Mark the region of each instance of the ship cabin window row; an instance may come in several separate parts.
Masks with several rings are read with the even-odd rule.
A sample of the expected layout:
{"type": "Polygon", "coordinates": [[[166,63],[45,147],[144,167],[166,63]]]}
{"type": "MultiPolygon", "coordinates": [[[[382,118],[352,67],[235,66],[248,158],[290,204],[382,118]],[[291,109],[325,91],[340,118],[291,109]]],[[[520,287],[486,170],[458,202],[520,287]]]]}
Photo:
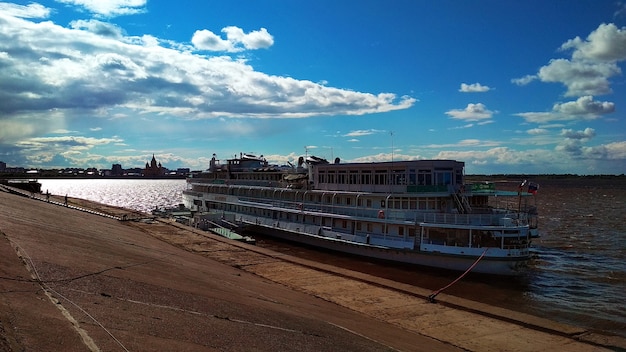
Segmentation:
{"type": "Polygon", "coordinates": [[[237,177],[238,180],[253,180],[274,181],[279,181],[282,179],[282,175],[280,173],[270,172],[253,172],[249,173],[246,173],[238,174],[237,177]]]}
{"type": "Polygon", "coordinates": [[[377,197],[359,196],[356,194],[347,194],[308,192],[303,193],[299,192],[282,191],[279,189],[263,189],[255,187],[229,187],[225,185],[197,185],[194,190],[214,194],[219,194],[243,197],[247,200],[263,203],[274,201],[284,202],[295,207],[303,202],[306,204],[316,204],[322,206],[336,206],[335,211],[339,211],[344,208],[347,212],[352,212],[356,209],[373,210],[386,209],[401,210],[436,211],[446,206],[440,197],[405,197],[399,196],[382,199],[377,197]]]}
{"type": "Polygon", "coordinates": [[[463,179],[462,169],[446,168],[436,168],[432,169],[394,169],[372,170],[318,170],[317,175],[319,184],[337,184],[360,185],[404,185],[427,186],[438,186],[454,184],[461,184],[463,179]]]}

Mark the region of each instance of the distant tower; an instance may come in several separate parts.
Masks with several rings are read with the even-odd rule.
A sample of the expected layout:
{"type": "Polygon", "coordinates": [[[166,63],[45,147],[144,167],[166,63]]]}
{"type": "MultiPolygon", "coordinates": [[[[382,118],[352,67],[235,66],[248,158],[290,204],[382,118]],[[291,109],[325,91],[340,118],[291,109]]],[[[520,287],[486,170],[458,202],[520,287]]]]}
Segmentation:
{"type": "Polygon", "coordinates": [[[145,177],[155,177],[162,176],[163,174],[163,169],[161,163],[157,163],[154,153],[153,156],[150,162],[151,163],[146,163],[144,174],[145,177]]]}
{"type": "Polygon", "coordinates": [[[111,175],[116,176],[120,176],[123,174],[123,170],[121,164],[112,164],[112,166],[111,175]]]}

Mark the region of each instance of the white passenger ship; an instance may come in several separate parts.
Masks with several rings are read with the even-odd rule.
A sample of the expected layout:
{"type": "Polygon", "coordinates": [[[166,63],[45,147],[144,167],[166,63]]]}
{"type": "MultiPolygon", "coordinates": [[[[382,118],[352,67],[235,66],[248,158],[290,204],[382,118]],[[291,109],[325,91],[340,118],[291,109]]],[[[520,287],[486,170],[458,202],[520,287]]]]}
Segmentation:
{"type": "Polygon", "coordinates": [[[262,157],[242,154],[221,164],[214,155],[206,172],[193,174],[187,181],[187,188],[183,193],[183,203],[195,213],[195,221],[206,220],[240,226],[249,231],[350,254],[459,271],[464,271],[474,265],[473,272],[504,275],[517,275],[530,259],[529,247],[531,240],[537,233],[537,210],[526,200],[533,199],[531,191],[506,191],[496,190],[494,183],[464,184],[464,163],[452,160],[426,160],[362,163],[341,163],[337,158],[333,164],[316,157],[301,157],[297,166],[281,167],[269,165],[262,157]]]}

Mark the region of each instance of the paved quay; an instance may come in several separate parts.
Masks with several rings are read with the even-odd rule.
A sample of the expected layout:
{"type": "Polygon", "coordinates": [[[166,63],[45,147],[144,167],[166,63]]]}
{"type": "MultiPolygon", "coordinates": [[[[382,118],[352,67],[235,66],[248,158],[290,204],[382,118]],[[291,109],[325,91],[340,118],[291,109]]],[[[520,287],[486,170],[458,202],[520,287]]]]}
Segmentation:
{"type": "Polygon", "coordinates": [[[229,240],[167,221],[117,221],[129,211],[70,199],[71,208],[15,195],[0,191],[0,351],[361,351],[597,351],[626,350],[626,343],[620,338],[596,334],[585,330],[440,294],[436,304],[426,302],[428,291],[359,273],[327,266],[229,240]],[[112,218],[76,210],[89,207],[112,218]]]}

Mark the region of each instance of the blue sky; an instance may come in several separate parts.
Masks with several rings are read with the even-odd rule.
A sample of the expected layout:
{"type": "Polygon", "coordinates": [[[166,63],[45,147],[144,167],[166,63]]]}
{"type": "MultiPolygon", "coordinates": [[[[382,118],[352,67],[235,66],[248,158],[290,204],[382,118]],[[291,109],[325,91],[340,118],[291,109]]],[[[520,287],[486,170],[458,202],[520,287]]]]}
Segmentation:
{"type": "Polygon", "coordinates": [[[54,0],[34,2],[0,2],[0,160],[10,165],[42,168],[79,167],[109,168],[116,162],[126,168],[143,166],[154,155],[167,168],[205,169],[213,152],[222,160],[243,152],[262,155],[272,163],[283,164],[307,153],[344,161],[368,161],[430,159],[454,159],[465,161],[467,174],[526,173],[621,174],[626,172],[626,79],[623,72],[626,60],[626,2],[612,1],[362,1],[240,1],[54,0]]]}

